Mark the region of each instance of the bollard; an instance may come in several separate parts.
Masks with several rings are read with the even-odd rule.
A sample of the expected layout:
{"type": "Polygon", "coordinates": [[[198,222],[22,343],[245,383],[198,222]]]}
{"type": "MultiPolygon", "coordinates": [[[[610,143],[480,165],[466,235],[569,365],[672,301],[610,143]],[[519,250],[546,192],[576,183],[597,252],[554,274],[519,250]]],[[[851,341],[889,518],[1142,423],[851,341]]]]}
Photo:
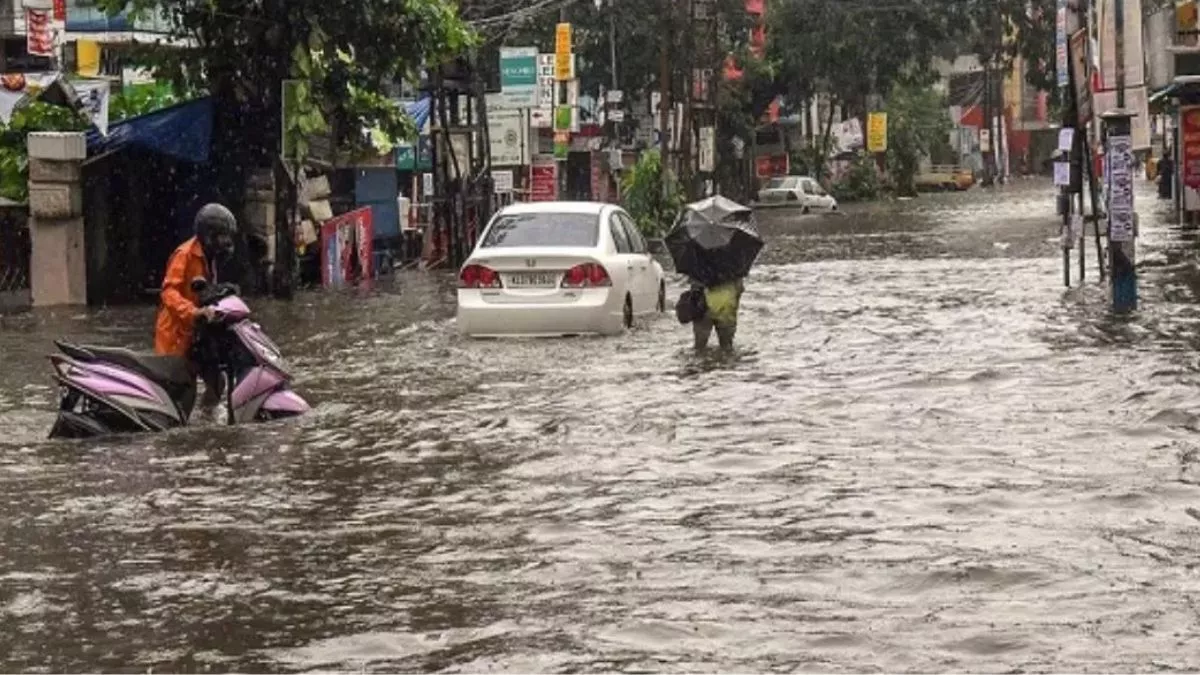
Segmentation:
{"type": "Polygon", "coordinates": [[[1120,314],[1136,311],[1138,307],[1138,285],[1136,267],[1136,236],[1133,175],[1135,168],[1132,146],[1131,125],[1132,114],[1126,110],[1120,109],[1104,114],[1106,154],[1105,162],[1108,175],[1108,229],[1109,251],[1112,286],[1112,307],[1114,312],[1120,314]]]}

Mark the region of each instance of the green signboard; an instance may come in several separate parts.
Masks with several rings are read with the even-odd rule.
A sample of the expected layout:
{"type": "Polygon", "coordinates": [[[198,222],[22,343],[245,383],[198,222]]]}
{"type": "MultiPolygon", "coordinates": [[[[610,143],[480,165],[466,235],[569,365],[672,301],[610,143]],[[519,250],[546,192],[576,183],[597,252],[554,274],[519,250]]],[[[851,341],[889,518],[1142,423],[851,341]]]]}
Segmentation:
{"type": "Polygon", "coordinates": [[[433,168],[432,143],[429,135],[421,135],[415,145],[406,143],[397,145],[395,149],[395,157],[396,169],[400,171],[429,171],[433,168]]]}
{"type": "Polygon", "coordinates": [[[537,103],[538,83],[537,63],[538,53],[537,48],[504,47],[500,48],[500,70],[502,95],[509,107],[532,107],[537,103]]]}

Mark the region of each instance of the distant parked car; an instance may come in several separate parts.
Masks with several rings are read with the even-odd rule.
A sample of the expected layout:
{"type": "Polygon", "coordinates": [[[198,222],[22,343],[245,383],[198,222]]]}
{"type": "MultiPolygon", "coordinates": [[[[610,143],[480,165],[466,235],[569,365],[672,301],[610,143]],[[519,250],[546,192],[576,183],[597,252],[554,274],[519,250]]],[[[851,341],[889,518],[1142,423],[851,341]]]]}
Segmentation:
{"type": "Polygon", "coordinates": [[[665,311],[665,275],[629,214],[616,205],[585,202],[516,203],[500,210],[489,223],[459,274],[457,321],[460,332],[473,337],[582,335],[587,334],[615,335],[631,327],[637,317],[665,311]]]}
{"type": "Polygon", "coordinates": [[[976,180],[973,170],[967,167],[946,165],[936,165],[921,173],[917,176],[915,182],[918,190],[929,191],[962,191],[967,190],[974,186],[976,180]]]}
{"type": "Polygon", "coordinates": [[[818,212],[832,212],[838,210],[838,202],[816,180],[803,176],[782,176],[771,179],[758,193],[758,202],[763,205],[792,206],[800,208],[803,213],[818,212]]]}

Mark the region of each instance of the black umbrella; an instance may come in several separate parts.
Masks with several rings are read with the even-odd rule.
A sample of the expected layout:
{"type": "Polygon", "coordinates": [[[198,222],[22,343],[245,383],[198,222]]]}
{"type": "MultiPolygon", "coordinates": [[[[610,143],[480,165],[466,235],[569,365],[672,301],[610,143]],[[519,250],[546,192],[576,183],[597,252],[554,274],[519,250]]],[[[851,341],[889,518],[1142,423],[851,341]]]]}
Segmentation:
{"type": "Polygon", "coordinates": [[[713,286],[733,281],[747,276],[764,244],[757,230],[752,210],[725,197],[715,196],[684,207],[675,225],[665,239],[666,246],[671,254],[677,271],[706,286],[713,286]]]}

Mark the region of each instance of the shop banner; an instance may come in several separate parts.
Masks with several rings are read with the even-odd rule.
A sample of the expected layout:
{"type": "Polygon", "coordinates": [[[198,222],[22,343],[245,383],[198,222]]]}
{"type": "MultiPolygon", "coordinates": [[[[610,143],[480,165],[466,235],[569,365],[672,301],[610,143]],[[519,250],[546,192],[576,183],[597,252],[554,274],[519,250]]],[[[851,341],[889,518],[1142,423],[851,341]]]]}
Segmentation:
{"type": "Polygon", "coordinates": [[[1193,189],[1200,190],[1200,106],[1181,107],[1180,114],[1181,126],[1180,130],[1181,140],[1182,172],[1182,179],[1185,186],[1193,189]]]}
{"type": "Polygon", "coordinates": [[[322,284],[326,287],[335,287],[372,279],[374,274],[373,265],[373,242],[374,236],[372,211],[370,207],[364,207],[325,221],[321,226],[321,256],[322,284]]]}

